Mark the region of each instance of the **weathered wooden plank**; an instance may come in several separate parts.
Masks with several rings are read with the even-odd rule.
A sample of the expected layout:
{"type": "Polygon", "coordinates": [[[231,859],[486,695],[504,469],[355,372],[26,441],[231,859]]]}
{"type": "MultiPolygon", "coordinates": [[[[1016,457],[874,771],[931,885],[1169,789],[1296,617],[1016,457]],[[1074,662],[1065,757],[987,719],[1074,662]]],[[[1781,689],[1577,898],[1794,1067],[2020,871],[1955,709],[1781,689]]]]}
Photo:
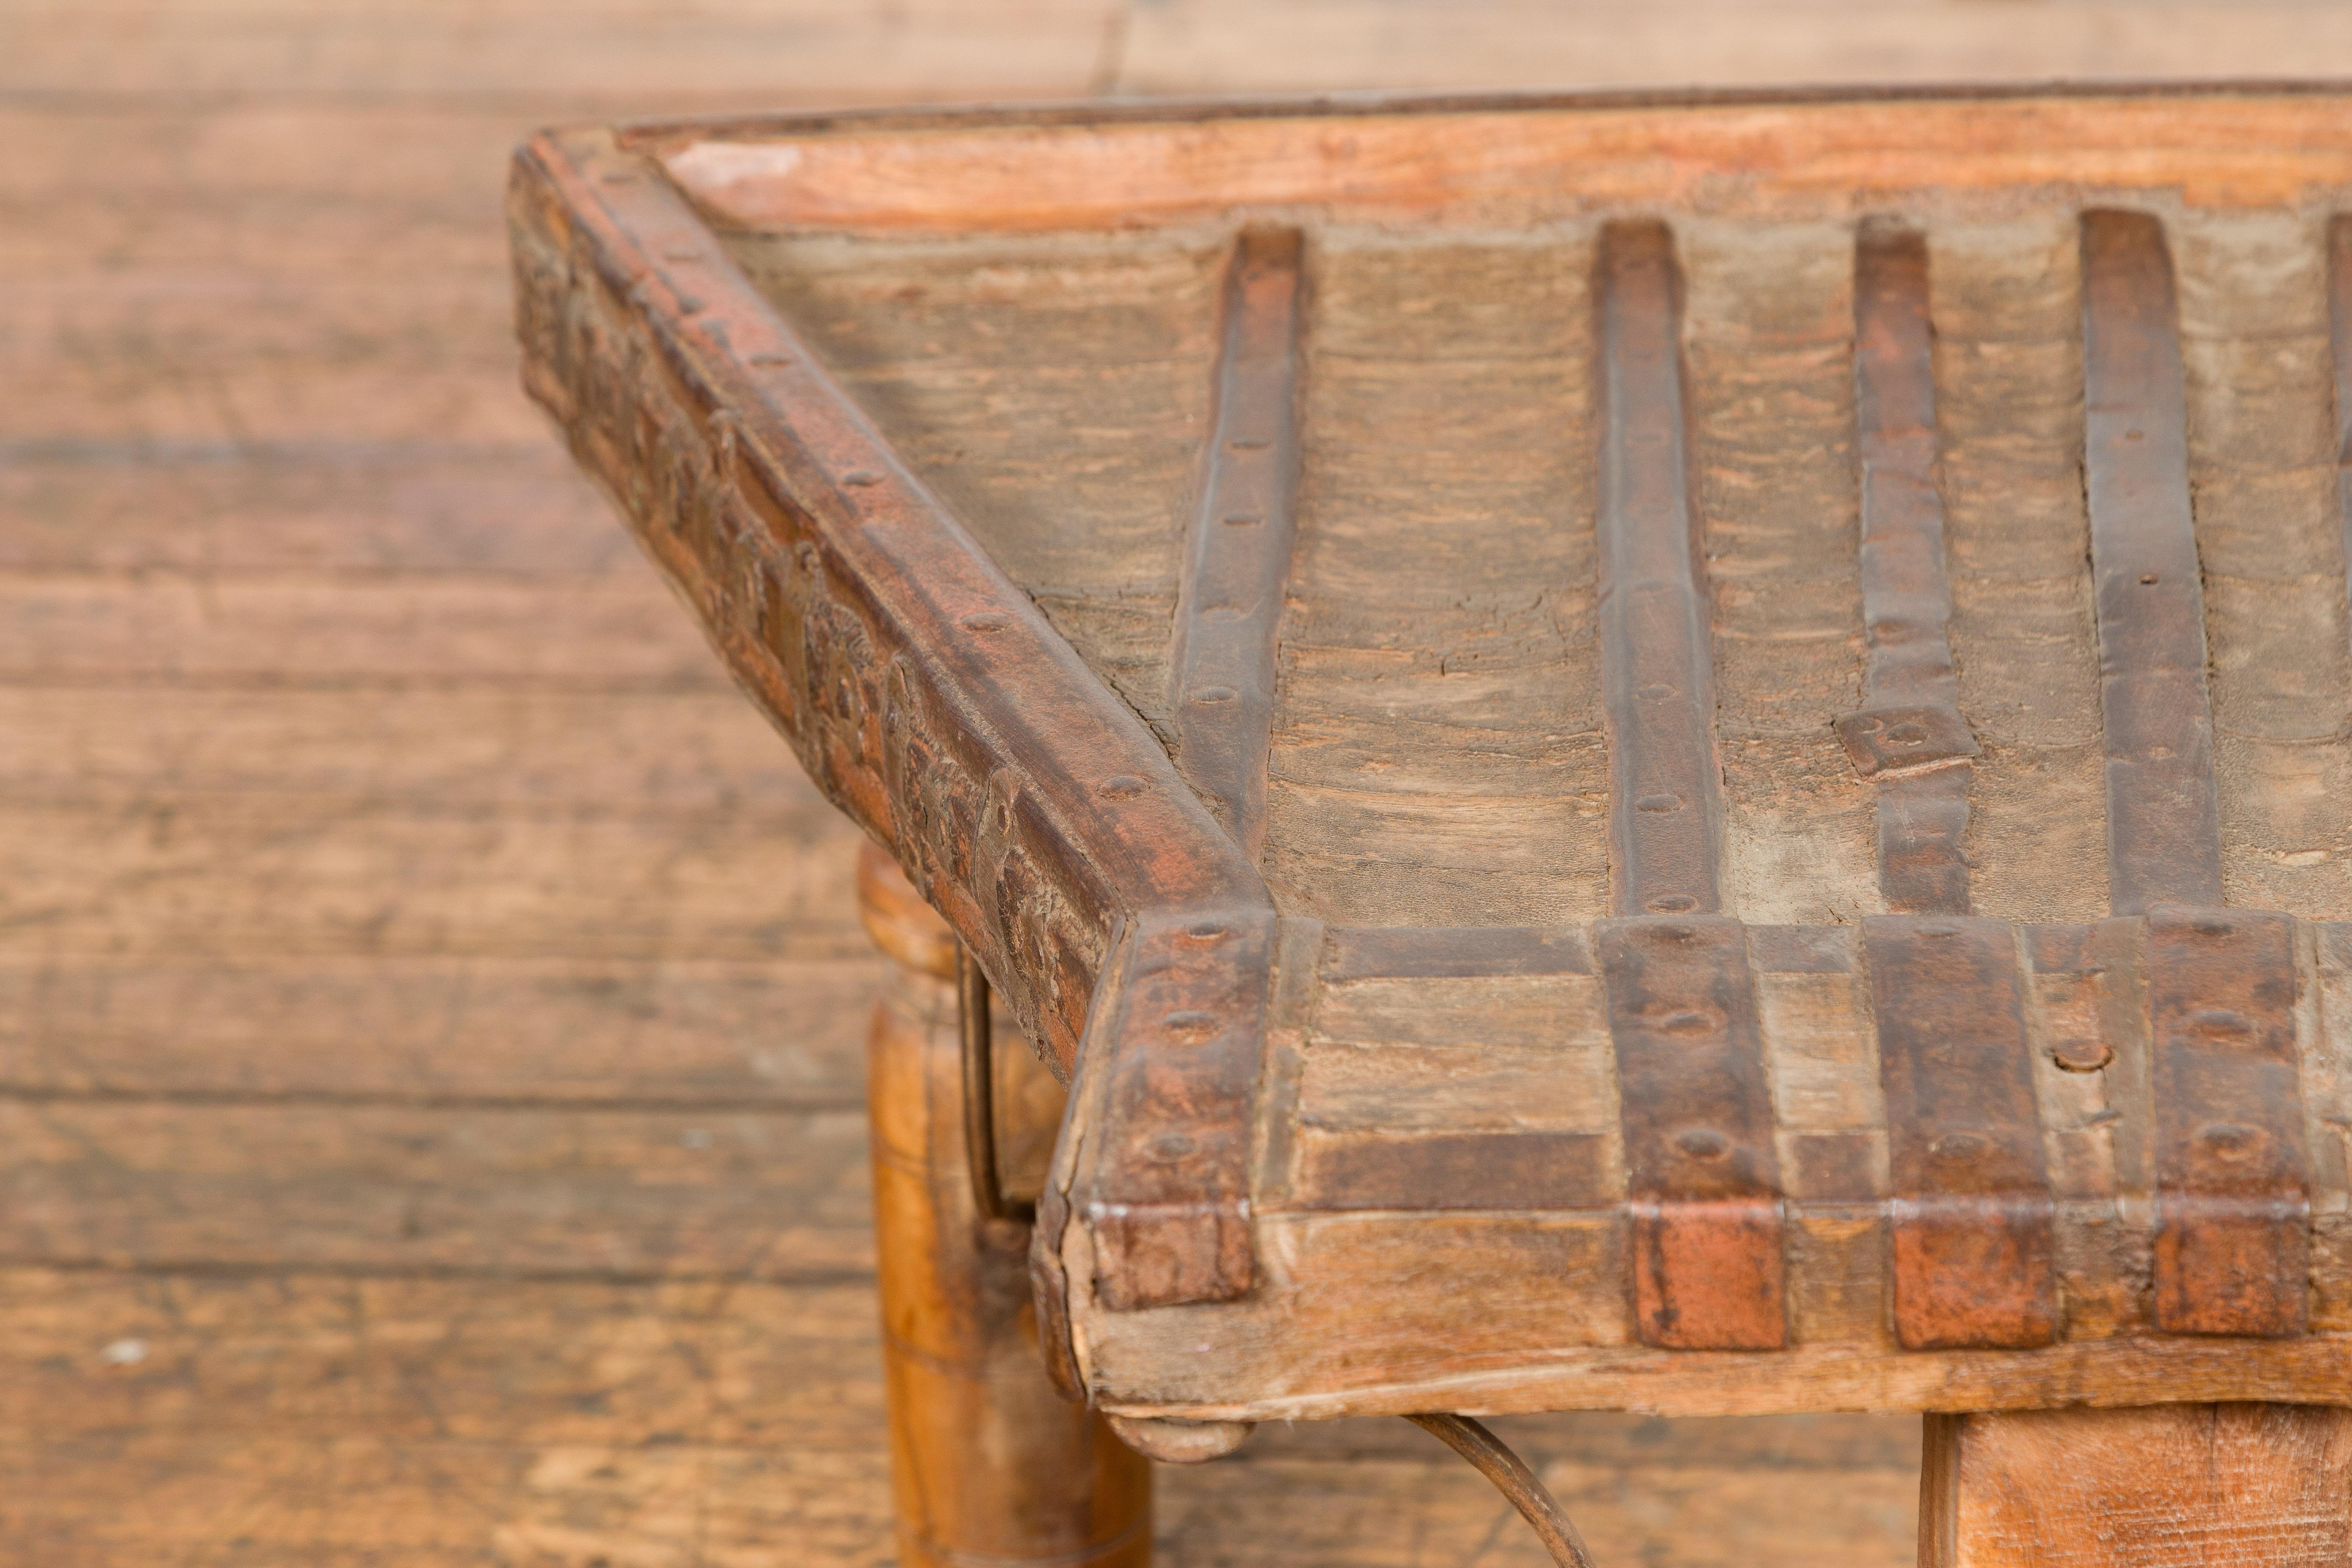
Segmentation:
{"type": "Polygon", "coordinates": [[[2080,236],[2074,215],[2032,215],[2000,221],[1930,223],[1936,384],[1948,575],[1954,600],[1948,629],[1958,668],[1960,709],[1983,749],[1970,765],[1971,908],[1979,914],[2023,921],[2092,921],[2108,913],[2099,666],[2084,487],[2080,236]]]}
{"type": "Polygon", "coordinates": [[[0,680],[49,684],[86,681],[206,681],[263,687],[465,680],[587,689],[723,690],[724,677],[704,641],[668,598],[642,579],[552,585],[491,577],[376,577],[338,581],[292,574],[208,578],[173,574],[135,580],[113,574],[0,573],[0,680]]]}
{"type": "Polygon", "coordinates": [[[2322,93],[2214,89],[2147,94],[2085,87],[2073,90],[1835,97],[1798,93],[1764,108],[1775,134],[1759,141],[1756,104],[1702,94],[1663,92],[1632,103],[1533,97],[1468,108],[1451,102],[1225,118],[1202,137],[1199,107],[1138,104],[934,122],[924,136],[807,135],[839,127],[803,118],[636,124],[627,145],[652,153],[723,228],[773,232],[816,229],[860,235],[1113,229],[1200,223],[1238,208],[1313,208],[1332,221],[1540,227],[1553,220],[1672,206],[1682,217],[1848,220],[1858,184],[1885,209],[1917,204],[1972,216],[2013,217],[2020,187],[2177,194],[2192,205],[2279,206],[2347,179],[2352,108],[2322,93]],[[1343,115],[1347,133],[1330,136],[1331,117],[1343,115]]]}
{"type": "Polygon", "coordinates": [[[621,816],[647,825],[692,818],[743,832],[804,830],[823,802],[772,726],[728,689],[582,691],[504,684],[487,664],[477,679],[379,685],[359,690],[297,687],[257,689],[248,684],[175,686],[166,699],[135,678],[98,687],[0,683],[0,731],[26,742],[0,752],[0,792],[15,802],[123,805],[184,800],[200,811],[242,799],[308,811],[399,809],[441,814],[493,809],[523,817],[621,816]]]}
{"type": "Polygon", "coordinates": [[[45,442],[144,440],[235,443],[259,430],[278,441],[530,443],[544,428],[512,392],[514,357],[495,274],[485,270],[364,280],[305,278],[298,285],[236,269],[190,272],[157,268],[110,278],[96,288],[83,273],[14,279],[16,354],[46,391],[12,419],[12,439],[45,442]]]}
{"type": "Polygon", "coordinates": [[[1223,247],[1212,237],[1145,234],[1100,239],[952,240],[875,248],[832,240],[733,237],[730,253],[808,342],[884,436],[1087,661],[1167,742],[1171,737],[1170,647],[1185,561],[1186,513],[1214,388],[1223,247]]]}
{"type": "Polygon", "coordinates": [[[215,1268],[562,1277],[719,1276],[788,1279],[864,1274],[872,1268],[869,1187],[858,1161],[864,1118],[854,1110],[771,1112],[499,1108],[0,1100],[0,1121],[9,1151],[8,1202],[0,1214],[0,1256],[10,1262],[161,1269],[215,1268]]]}
{"type": "Polygon", "coordinates": [[[1682,288],[1670,232],[1661,224],[1618,224],[1605,230],[1594,277],[1604,418],[1600,461],[1599,623],[1611,750],[1612,905],[1617,914],[1712,914],[1718,909],[1722,815],[1704,571],[1699,560],[1701,526],[1692,506],[1679,317],[1682,288]]]}
{"type": "Polygon", "coordinates": [[[1094,88],[1110,6],[1103,0],[1033,0],[980,9],[950,0],[919,0],[911,5],[803,0],[778,6],[730,0],[698,14],[696,26],[681,28],[635,0],[601,0],[554,25],[546,7],[521,0],[477,8],[436,4],[400,19],[351,15],[285,0],[248,0],[194,12],[146,6],[127,45],[118,9],[97,13],[45,0],[12,16],[10,88],[93,92],[331,92],[363,100],[377,94],[576,94],[585,84],[634,95],[694,93],[762,100],[819,92],[828,100],[1081,95],[1094,88]]]}
{"type": "Polygon", "coordinates": [[[2117,914],[2138,914],[2167,902],[2210,908],[2223,903],[2221,827],[2213,758],[2203,594],[2190,503],[2184,383],[2172,263],[2161,225],[2146,215],[2099,210],[2083,217],[2085,468],[2100,638],[2102,708],[2106,734],[2108,845],[2112,904],[2117,914]]]}
{"type": "Polygon", "coordinates": [[[1170,651],[1169,707],[1178,767],[1253,862],[1264,852],[1269,740],[1276,671],[1276,645],[1295,534],[1299,446],[1297,415],[1302,319],[1301,235],[1296,230],[1244,230],[1227,263],[1216,393],[1188,536],[1170,651]]]}
{"type": "MultiPolygon", "coordinates": [[[[870,1288],[705,1281],[614,1283],[161,1276],[18,1269],[0,1273],[0,1307],[12,1329],[0,1353],[0,1427],[41,1436],[0,1448],[0,1563],[100,1563],[152,1549],[186,1552],[243,1540],[238,1560],[337,1561],[344,1541],[326,1515],[366,1519],[381,1509],[440,1510],[424,1542],[440,1562],[497,1561],[497,1540],[562,1552],[684,1551],[713,1525],[753,1561],[779,1551],[857,1563],[888,1536],[876,1318],[870,1288]],[[331,1455],[334,1463],[303,1469],[296,1451],[331,1455]],[[461,1479],[452,1449],[475,1457],[461,1479]]],[[[1590,1536],[1628,1560],[1655,1550],[1697,1564],[1906,1562],[1918,1423],[1905,1416],[1695,1422],[1591,1415],[1495,1424],[1570,1504],[1590,1536]]],[[[1517,1542],[1486,1483],[1396,1421],[1269,1427],[1228,1462],[1158,1475],[1162,1555],[1177,1563],[1205,1548],[1253,1568],[1350,1563],[1435,1568],[1493,1529],[1497,1552],[1517,1542]]]]}
{"type": "Polygon", "coordinates": [[[1479,0],[1450,14],[1392,11],[1360,0],[1304,0],[1271,11],[1241,0],[1173,0],[1136,10],[1124,36],[1118,89],[1129,93],[1344,91],[1371,81],[1434,89],[1516,89],[1538,80],[1652,89],[1664,83],[1756,84],[1916,81],[2203,79],[2277,74],[2284,62],[2303,59],[2315,76],[2352,72],[2352,26],[2294,0],[2262,0],[2225,7],[2190,4],[2172,7],[2158,29],[2131,0],[2078,0],[2019,14],[2012,26],[1995,27],[1930,0],[1798,0],[1761,11],[1733,0],[1679,0],[1627,13],[1596,0],[1553,5],[1532,0],[1479,0]]]}
{"type": "Polygon", "coordinates": [[[1607,835],[1588,808],[1608,776],[1591,631],[1593,466],[1589,237],[1545,236],[1538,243],[1413,236],[1377,227],[1324,227],[1310,245],[1298,532],[1279,645],[1281,664],[1269,769],[1266,874],[1288,910],[1339,923],[1442,926],[1567,922],[1606,911],[1607,835]]]}
{"type": "Polygon", "coordinates": [[[887,1470],[881,1453],[751,1451],[699,1444],[526,1445],[443,1439],[389,1441],[361,1431],[313,1437],[206,1441],[180,1434],[111,1433],[59,1446],[13,1436],[0,1441],[0,1471],[10,1482],[0,1500],[0,1560],[14,1568],[100,1568],[108,1563],[214,1552],[254,1568],[364,1568],[394,1553],[460,1568],[496,1568],[523,1553],[562,1563],[628,1554],[660,1563],[718,1550],[749,1562],[772,1561],[777,1541],[845,1568],[882,1568],[890,1562],[887,1470]]]}
{"type": "Polygon", "coordinates": [[[2053,1206],[2038,1121],[2014,935],[2006,923],[1964,918],[1886,916],[1865,921],[1864,937],[1885,1094],[1893,1182],[1895,1323],[1900,1342],[1911,1349],[2048,1345],[2057,1331],[2053,1206]]]}
{"type": "Polygon", "coordinates": [[[1701,594],[1712,661],[1713,719],[1723,794],[1722,895],[1725,910],[1758,922],[1846,921],[1882,908],[1873,843],[1873,785],[1857,778],[1832,721],[1861,705],[1864,617],[1856,562],[1858,517],[1854,464],[1853,239],[1850,224],[1731,224],[1697,218],[1675,226],[1687,285],[1683,336],[1690,410],[1693,504],[1704,521],[1701,594]]]}
{"type": "Polygon", "coordinates": [[[1860,773],[1878,780],[1878,857],[1880,887],[1893,911],[1967,914],[1969,910],[1967,834],[1969,759],[1979,750],[1958,708],[1958,690],[1947,629],[1952,604],[1945,569],[1944,519],[1936,480],[1937,444],[1927,245],[1917,230],[1865,227],[1855,249],[1855,392],[1861,469],[1861,584],[1869,647],[1862,710],[1837,721],[1860,773]]]}
{"type": "MultiPolygon", "coordinates": [[[[381,1440],[630,1447],[654,1436],[750,1448],[851,1452],[877,1449],[882,1440],[877,1320],[870,1281],[790,1285],[743,1279],[643,1281],[257,1271],[165,1273],[16,1267],[0,1271],[0,1312],[9,1327],[0,1384],[0,1429],[73,1445],[134,1429],[257,1444],[364,1435],[381,1440]]],[[[845,1177],[859,1174],[860,1151],[841,1149],[845,1177]]]]}
{"type": "Polygon", "coordinates": [[[2253,1568],[2302,1568],[2343,1562],[2352,1548],[2352,1411],[2286,1405],[2174,1405],[2152,1408],[1929,1417],[1925,1456],[1918,1560],[1923,1568],[2181,1568],[2224,1562],[2253,1568]]]}
{"type": "Polygon", "coordinates": [[[239,575],[447,572],[555,579],[631,578],[646,570],[604,500],[551,440],[506,447],[431,441],[413,444],[163,443],[129,439],[16,445],[0,470],[0,571],[90,574],[160,569],[239,575]]]}
{"type": "Polygon", "coordinates": [[[854,1107],[863,1090],[865,1016],[878,970],[865,955],[738,964],[688,956],[607,962],[567,956],[534,960],[362,954],[300,958],[242,949],[211,956],[0,955],[0,1086],[31,1096],[368,1099],[419,1104],[470,1100],[693,1104],[736,1109],[854,1107]]]}
{"type": "Polygon", "coordinates": [[[0,891],[0,948],[21,953],[478,955],[640,960],[670,956],[736,961],[863,956],[863,942],[843,919],[856,829],[815,809],[794,823],[635,820],[613,815],[524,816],[496,805],[448,809],[167,797],[133,805],[0,805],[0,841],[12,845],[12,875],[0,891]]]}
{"type": "Polygon", "coordinates": [[[2347,885],[2337,846],[2352,839],[2352,616],[2347,617],[2340,477],[2330,360],[2327,245],[2324,226],[2305,214],[2283,212],[2231,216],[2184,214],[2169,226],[2178,268],[2191,482],[2203,591],[2226,901],[2314,918],[2335,910],[2347,885]]]}

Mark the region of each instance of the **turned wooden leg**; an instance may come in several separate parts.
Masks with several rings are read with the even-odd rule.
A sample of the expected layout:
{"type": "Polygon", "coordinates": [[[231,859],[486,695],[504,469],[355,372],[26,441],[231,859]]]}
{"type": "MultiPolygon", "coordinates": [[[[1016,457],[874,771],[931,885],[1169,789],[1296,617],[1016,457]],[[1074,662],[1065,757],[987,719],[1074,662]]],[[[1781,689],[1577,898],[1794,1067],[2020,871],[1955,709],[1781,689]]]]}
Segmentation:
{"type": "Polygon", "coordinates": [[[1922,1477],[1920,1568],[2337,1568],[2352,1560],[2352,1410],[2278,1405],[2222,1404],[1927,1416],[1922,1477]]]}
{"type": "MultiPolygon", "coordinates": [[[[869,847],[860,860],[859,898],[867,930],[898,964],[897,981],[877,1005],[869,1039],[869,1089],[881,1305],[899,1553],[903,1568],[1052,1563],[1060,1568],[1141,1568],[1150,1562],[1150,1464],[1120,1443],[1094,1412],[1063,1401],[1051,1387],[1038,1351],[1027,1264],[1027,1226],[981,1216],[965,1153],[952,937],[887,857],[869,847]]],[[[1062,1094],[1014,1031],[1000,1028],[996,1077],[1000,1165],[1008,1193],[1033,1197],[1041,1187],[1062,1094]]]]}

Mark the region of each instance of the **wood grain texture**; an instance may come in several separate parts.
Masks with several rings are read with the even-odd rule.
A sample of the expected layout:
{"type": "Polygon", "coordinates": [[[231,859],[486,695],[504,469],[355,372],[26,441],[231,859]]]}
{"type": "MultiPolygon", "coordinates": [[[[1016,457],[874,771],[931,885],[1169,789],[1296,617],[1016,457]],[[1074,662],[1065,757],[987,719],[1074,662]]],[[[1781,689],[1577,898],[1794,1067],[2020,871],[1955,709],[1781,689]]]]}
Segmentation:
{"type": "Polygon", "coordinates": [[[2305,0],[2263,0],[2221,10],[2189,0],[2059,0],[1997,19],[1952,0],[1782,0],[1764,9],[1729,0],[1689,0],[1630,13],[1600,1],[1476,0],[1442,11],[1368,6],[1354,0],[1298,0],[1270,9],[1238,0],[1172,0],[1135,10],[1122,44],[1120,86],[1138,92],[1329,91],[1381,83],[1447,89],[1514,89],[1546,81],[1648,87],[1685,82],[1738,83],[2135,79],[2341,73],[2352,68],[2352,26],[2305,0]]]}
{"type": "Polygon", "coordinates": [[[2020,921],[2095,921],[2109,912],[2099,668],[2083,475],[2084,426],[2079,238],[2068,216],[2031,215],[2000,223],[1930,225],[1928,238],[1945,531],[1953,607],[1948,631],[1958,668],[1960,710],[1982,749],[1969,768],[1970,900],[1976,913],[2020,921]]]}
{"type": "Polygon", "coordinates": [[[1860,705],[1864,616],[1858,576],[1852,234],[1846,225],[1729,226],[1700,221],[1682,225],[1689,288],[1685,340],[1692,403],[1694,480],[1703,521],[1708,629],[1724,802],[1726,912],[1771,923],[1848,921],[1882,908],[1872,835],[1872,785],[1858,780],[1832,721],[1860,705]]]}
{"type": "Polygon", "coordinates": [[[1267,879],[1285,912],[1333,921],[1427,926],[1567,922],[1607,908],[1608,837],[1593,808],[1608,780],[1594,647],[1593,483],[1589,237],[1419,238],[1375,228],[1318,232],[1307,253],[1314,327],[1307,344],[1299,529],[1282,627],[1268,791],[1267,879]],[[1423,536],[1446,542],[1434,553],[1411,542],[1423,536]]]}
{"type": "Polygon", "coordinates": [[[731,238],[730,250],[892,443],[1086,659],[1167,742],[1173,741],[1169,651],[1186,559],[1186,510],[1215,384],[1223,247],[1218,237],[1195,234],[1092,245],[1053,239],[1016,244],[845,245],[836,239],[731,238]]]}
{"type": "Polygon", "coordinates": [[[2086,87],[1724,94],[1674,92],[1523,97],[1470,107],[1439,97],[1349,105],[1350,134],[1333,140],[1305,109],[1236,116],[1205,146],[1191,132],[1197,110],[1144,104],[930,119],[919,140],[856,132],[908,129],[915,117],[884,114],[866,121],[786,117],[638,124],[627,143],[654,156],[723,227],[768,232],[806,227],[868,234],[1091,231],[1200,222],[1234,208],[1315,207],[1330,222],[1377,222],[1398,216],[1450,226],[1518,226],[1671,204],[1685,216],[1832,221],[1848,214],[1858,184],[1881,206],[1917,202],[1980,217],[2013,217],[2017,185],[2090,192],[2161,190],[2192,205],[2241,210],[2289,204],[2343,184],[2352,170],[2352,113],[2338,100],[2289,88],[2148,92],[2086,87]]]}
{"type": "Polygon", "coordinates": [[[2352,1549],[2352,1411],[2314,1405],[2182,1405],[2161,1408],[1931,1417],[1924,1461],[1919,1563],[1926,1568],[2032,1564],[2040,1568],[2100,1563],[2105,1568],[2158,1568],[2223,1562],[2266,1567],[2340,1563],[2352,1549]]]}

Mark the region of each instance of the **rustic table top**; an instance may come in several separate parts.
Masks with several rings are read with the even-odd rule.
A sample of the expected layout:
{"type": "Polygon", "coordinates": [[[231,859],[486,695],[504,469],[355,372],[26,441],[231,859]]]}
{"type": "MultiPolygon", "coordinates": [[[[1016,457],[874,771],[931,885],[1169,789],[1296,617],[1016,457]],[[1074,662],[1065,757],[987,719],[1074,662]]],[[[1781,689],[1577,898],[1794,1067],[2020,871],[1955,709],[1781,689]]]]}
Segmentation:
{"type": "Polygon", "coordinates": [[[2336,393],[2352,326],[2352,98],[2320,89],[1484,100],[862,116],[550,133],[518,159],[513,204],[528,376],[822,786],[898,854],[1075,1089],[1036,1247],[1049,1358],[1113,1409],[1208,1416],[1614,1405],[1698,1412],[2352,1397],[2352,1263],[2340,1059],[2352,1022],[2352,663],[2336,393]]]}

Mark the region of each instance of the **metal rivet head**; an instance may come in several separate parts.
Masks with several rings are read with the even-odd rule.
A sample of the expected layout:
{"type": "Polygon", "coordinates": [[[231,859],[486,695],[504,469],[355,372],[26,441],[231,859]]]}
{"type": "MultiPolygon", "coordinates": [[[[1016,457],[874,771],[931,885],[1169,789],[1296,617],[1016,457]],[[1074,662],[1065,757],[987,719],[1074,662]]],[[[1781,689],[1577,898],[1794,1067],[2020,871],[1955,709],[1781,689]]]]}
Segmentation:
{"type": "Polygon", "coordinates": [[[2211,1159],[2229,1163],[2241,1163],[2256,1156],[2268,1141],[2267,1134],[2261,1129],[2228,1122],[2215,1122],[2200,1128],[2195,1137],[2202,1152],[2211,1159]]]}
{"type": "Polygon", "coordinates": [[[1706,1128],[1693,1128],[1681,1132],[1674,1139],[1675,1149],[1692,1159],[1712,1162],[1725,1158],[1731,1151],[1730,1141],[1719,1131],[1706,1128]]]}
{"type": "Polygon", "coordinates": [[[1645,907],[1652,911],[1659,913],[1686,913],[1697,909],[1698,900],[1695,896],[1680,894],[1669,894],[1650,900],[1645,907]]]}
{"type": "Polygon", "coordinates": [[[2077,1037],[2062,1039],[2052,1046],[2051,1056],[2053,1063],[2063,1070],[2082,1073],[2099,1071],[2113,1062],[2114,1051],[2105,1042],[2096,1038],[2077,1037]]]}
{"type": "Polygon", "coordinates": [[[1096,793],[1102,797],[1111,799],[1129,799],[1140,795],[1149,787],[1145,779],[1132,775],[1121,774],[1108,777],[1100,781],[1096,787],[1096,793]]]}
{"type": "Polygon", "coordinates": [[[1234,513],[1224,516],[1222,520],[1223,525],[1231,527],[1249,527],[1260,525],[1264,520],[1259,515],[1248,513],[1234,513]]]}
{"type": "Polygon", "coordinates": [[[961,624],[967,631],[982,634],[992,634],[1009,629],[1013,624],[1011,615],[997,611],[983,611],[968,615],[961,619],[961,624]]]}
{"type": "Polygon", "coordinates": [[[1193,924],[1185,930],[1185,936],[1195,942],[1211,943],[1221,941],[1232,934],[1232,928],[1224,923],[1213,921],[1206,921],[1193,924]]]}
{"type": "Polygon", "coordinates": [[[1659,700],[1674,695],[1675,689],[1672,686],[1661,683],[1651,683],[1636,689],[1635,696],[1647,700],[1659,700]]]}
{"type": "Polygon", "coordinates": [[[1191,695],[1193,701],[1203,703],[1217,704],[1230,702],[1235,700],[1238,694],[1235,689],[1226,686],[1208,686],[1193,689],[1191,695]]]}
{"type": "Polygon", "coordinates": [[[1194,1044],[1219,1032],[1220,1025],[1215,1014],[1189,1008],[1169,1012],[1162,1019],[1163,1026],[1171,1035],[1181,1040],[1194,1044]]]}
{"type": "Polygon", "coordinates": [[[869,487],[882,483],[884,477],[879,471],[865,468],[856,468],[848,471],[843,475],[843,483],[856,487],[869,487]]]}
{"type": "Polygon", "coordinates": [[[1646,813],[1671,813],[1680,809],[1683,803],[1679,796],[1668,793],[1640,796],[1634,804],[1637,810],[1646,813]]]}
{"type": "Polygon", "coordinates": [[[1987,1138],[1976,1132],[1961,1131],[1944,1135],[1932,1142],[1929,1151],[1931,1157],[1939,1164],[1955,1167],[1971,1165],[1983,1160],[1990,1152],[1992,1145],[1987,1138]]]}

